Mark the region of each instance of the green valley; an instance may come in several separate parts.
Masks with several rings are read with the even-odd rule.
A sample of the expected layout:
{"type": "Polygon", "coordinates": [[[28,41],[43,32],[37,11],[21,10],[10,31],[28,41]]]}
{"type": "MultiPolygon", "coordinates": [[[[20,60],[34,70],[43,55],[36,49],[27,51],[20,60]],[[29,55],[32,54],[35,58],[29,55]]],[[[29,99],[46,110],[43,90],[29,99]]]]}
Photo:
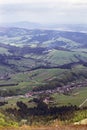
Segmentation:
{"type": "Polygon", "coordinates": [[[17,28],[0,28],[0,110],[1,114],[0,118],[3,126],[8,125],[4,123],[6,119],[7,121],[6,114],[12,120],[7,123],[11,126],[11,124],[18,126],[25,124],[30,125],[42,125],[40,124],[47,125],[53,123],[53,119],[58,120],[65,124],[73,122],[73,123],[81,120],[87,118],[87,114],[83,114],[87,112],[87,95],[86,97],[87,91],[87,33],[75,32],[64,31],[50,30],[30,30],[21,28],[17,28]],[[39,116],[42,122],[38,121],[38,116],[39,116]],[[82,116],[80,116],[80,111],[83,111],[82,116]],[[75,115],[77,115],[77,119],[75,115]],[[22,118],[24,121],[23,123],[22,118]]]}

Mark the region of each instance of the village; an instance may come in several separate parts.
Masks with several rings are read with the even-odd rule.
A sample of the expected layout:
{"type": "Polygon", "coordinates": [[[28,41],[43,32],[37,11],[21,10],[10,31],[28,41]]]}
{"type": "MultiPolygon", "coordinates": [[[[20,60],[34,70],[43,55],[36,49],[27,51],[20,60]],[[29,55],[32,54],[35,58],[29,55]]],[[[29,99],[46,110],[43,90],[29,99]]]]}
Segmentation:
{"type": "MultiPolygon", "coordinates": [[[[24,94],[25,95],[8,96],[5,97],[1,96],[0,98],[0,102],[6,102],[10,99],[14,99],[15,97],[15,99],[24,98],[32,98],[36,96],[36,97],[40,95],[45,95],[43,94],[48,95],[50,95],[56,93],[60,94],[69,95],[67,96],[71,95],[74,89],[79,88],[86,87],[87,85],[87,78],[86,80],[78,82],[76,82],[68,83],[68,84],[61,87],[57,87],[56,89],[52,89],[37,91],[30,91],[24,94]]],[[[44,102],[47,103],[51,101],[49,98],[49,96],[47,96],[44,98],[44,102]]],[[[74,94],[73,96],[75,96],[74,94]]]]}
{"type": "Polygon", "coordinates": [[[25,95],[26,98],[31,97],[35,95],[44,94],[44,93],[47,94],[59,93],[62,94],[67,95],[71,94],[74,89],[77,88],[86,87],[87,85],[87,78],[85,81],[75,82],[70,83],[67,85],[62,86],[64,87],[57,87],[56,89],[52,89],[37,91],[30,91],[27,93],[25,95]]]}

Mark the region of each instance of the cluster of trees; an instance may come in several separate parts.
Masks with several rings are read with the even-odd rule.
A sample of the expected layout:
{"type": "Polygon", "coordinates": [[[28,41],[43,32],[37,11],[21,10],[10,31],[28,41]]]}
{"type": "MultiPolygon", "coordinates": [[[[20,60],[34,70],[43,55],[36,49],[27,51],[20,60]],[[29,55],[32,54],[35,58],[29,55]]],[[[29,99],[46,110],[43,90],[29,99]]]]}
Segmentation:
{"type": "MultiPolygon", "coordinates": [[[[15,121],[16,122],[18,122],[18,124],[23,125],[20,123],[25,123],[31,125],[35,123],[35,124],[39,123],[43,123],[48,124],[51,122],[51,123],[56,119],[64,122],[68,121],[66,122],[75,122],[83,119],[87,117],[87,107],[83,108],[81,108],[81,109],[76,106],[71,106],[73,105],[67,106],[63,106],[59,107],[55,106],[52,107],[47,104],[43,101],[43,99],[34,98],[33,100],[37,105],[36,107],[30,108],[29,109],[28,105],[21,101],[19,101],[16,103],[17,107],[15,108],[8,108],[5,110],[5,114],[8,115],[9,119],[11,119],[15,121]]],[[[2,121],[3,120],[0,120],[0,124],[2,121]]]]}
{"type": "Polygon", "coordinates": [[[0,106],[2,106],[6,104],[8,104],[8,102],[6,101],[0,101],[0,106]]]}
{"type": "Polygon", "coordinates": [[[55,119],[57,118],[63,121],[72,119],[74,115],[74,112],[78,110],[77,106],[71,106],[73,105],[69,106],[65,106],[59,107],[53,106],[55,107],[49,107],[46,103],[41,100],[37,100],[36,103],[37,101],[37,107],[32,108],[28,108],[28,107],[25,103],[21,102],[23,101],[17,102],[18,109],[14,108],[15,109],[9,108],[5,110],[10,114],[12,113],[13,115],[17,117],[17,119],[21,120],[22,119],[28,119],[28,118],[33,116],[33,117],[37,116],[39,117],[43,116],[48,117],[46,116],[51,116],[55,119]]]}

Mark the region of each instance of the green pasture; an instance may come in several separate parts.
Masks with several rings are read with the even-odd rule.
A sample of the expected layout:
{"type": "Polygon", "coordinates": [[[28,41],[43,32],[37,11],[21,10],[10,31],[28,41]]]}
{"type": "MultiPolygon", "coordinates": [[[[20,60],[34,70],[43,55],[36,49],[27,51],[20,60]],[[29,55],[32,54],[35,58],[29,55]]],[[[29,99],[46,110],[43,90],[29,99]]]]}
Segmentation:
{"type": "MultiPolygon", "coordinates": [[[[54,100],[54,102],[57,106],[70,105],[75,105],[79,106],[81,104],[86,100],[87,96],[87,87],[82,86],[84,87],[80,88],[75,89],[75,90],[72,94],[68,95],[61,94],[57,93],[53,94],[52,96],[54,100]]],[[[84,106],[87,106],[87,103],[85,103],[84,106]]]]}

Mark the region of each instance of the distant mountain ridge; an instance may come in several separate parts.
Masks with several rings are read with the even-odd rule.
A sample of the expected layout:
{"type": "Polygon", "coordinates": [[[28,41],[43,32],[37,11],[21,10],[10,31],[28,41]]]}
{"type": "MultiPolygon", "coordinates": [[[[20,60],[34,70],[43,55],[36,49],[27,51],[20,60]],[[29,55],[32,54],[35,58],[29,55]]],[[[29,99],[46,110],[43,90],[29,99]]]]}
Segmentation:
{"type": "Polygon", "coordinates": [[[33,29],[42,29],[47,30],[45,29],[51,30],[55,30],[68,31],[83,32],[87,32],[87,25],[86,24],[82,25],[84,24],[53,24],[55,23],[51,24],[44,24],[32,22],[25,21],[21,21],[21,22],[8,23],[4,23],[0,24],[1,27],[16,27],[20,28],[33,29]]]}
{"type": "Polygon", "coordinates": [[[21,45],[25,46],[28,45],[32,47],[37,47],[37,46],[41,47],[45,47],[50,49],[53,48],[51,49],[55,48],[54,49],[58,47],[66,49],[70,49],[71,50],[77,48],[82,48],[87,47],[87,41],[86,43],[87,35],[86,33],[77,32],[67,31],[50,30],[45,30],[33,29],[29,29],[13,27],[1,27],[0,30],[0,37],[1,35],[0,39],[1,43],[7,44],[20,46],[21,45]]]}

